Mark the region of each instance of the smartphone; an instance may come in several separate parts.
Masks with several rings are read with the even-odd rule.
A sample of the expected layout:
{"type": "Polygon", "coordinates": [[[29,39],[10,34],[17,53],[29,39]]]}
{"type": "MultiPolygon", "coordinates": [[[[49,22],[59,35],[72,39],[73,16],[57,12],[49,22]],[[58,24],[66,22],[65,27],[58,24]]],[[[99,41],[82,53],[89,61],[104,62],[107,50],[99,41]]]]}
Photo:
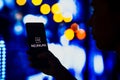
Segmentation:
{"type": "Polygon", "coordinates": [[[29,49],[34,51],[37,52],[41,52],[47,50],[48,50],[48,46],[47,43],[45,30],[44,25],[43,23],[27,23],[25,24],[26,26],[27,37],[29,49]]]}

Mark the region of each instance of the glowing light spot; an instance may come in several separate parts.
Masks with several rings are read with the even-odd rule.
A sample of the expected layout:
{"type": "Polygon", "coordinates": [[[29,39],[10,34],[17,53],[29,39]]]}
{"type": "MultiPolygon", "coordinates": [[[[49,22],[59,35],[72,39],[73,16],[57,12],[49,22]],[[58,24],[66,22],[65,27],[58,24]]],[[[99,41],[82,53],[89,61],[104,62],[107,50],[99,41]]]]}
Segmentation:
{"type": "Polygon", "coordinates": [[[0,0],[0,11],[4,6],[3,0],[0,0]]]}
{"type": "Polygon", "coordinates": [[[71,13],[64,13],[63,15],[64,19],[64,23],[65,21],[67,23],[72,21],[73,17],[71,13]]]}
{"type": "Polygon", "coordinates": [[[25,5],[26,1],[27,0],[16,0],[16,3],[20,6],[21,6],[25,5]]]}
{"type": "Polygon", "coordinates": [[[54,4],[53,4],[51,8],[51,12],[54,14],[62,13],[61,12],[60,8],[58,4],[58,3],[54,4]]]}
{"type": "Polygon", "coordinates": [[[93,15],[94,13],[94,9],[92,5],[90,8],[90,14],[93,15]]]}
{"type": "Polygon", "coordinates": [[[22,13],[19,12],[15,14],[16,21],[17,20],[21,20],[23,16],[22,17],[22,13]]]}
{"type": "Polygon", "coordinates": [[[72,14],[73,15],[77,13],[77,9],[76,11],[77,8],[76,7],[75,0],[59,0],[58,4],[59,4],[60,9],[62,13],[63,14],[68,12],[72,14]],[[66,4],[67,3],[69,4],[66,4]]]}
{"type": "Polygon", "coordinates": [[[22,27],[20,26],[16,26],[15,29],[17,32],[21,31],[22,29],[22,27]]]}
{"type": "Polygon", "coordinates": [[[15,34],[19,35],[23,32],[23,28],[21,24],[17,23],[14,27],[14,30],[15,34]]]}
{"type": "Polygon", "coordinates": [[[13,1],[14,0],[3,0],[6,2],[4,3],[8,3],[11,4],[13,1]]]}
{"type": "Polygon", "coordinates": [[[63,21],[63,17],[61,13],[57,14],[54,14],[53,16],[53,20],[58,23],[62,22],[63,21]]]}
{"type": "Polygon", "coordinates": [[[75,32],[78,30],[79,25],[77,23],[73,23],[70,28],[75,32]]]}
{"type": "Polygon", "coordinates": [[[4,44],[6,42],[4,40],[0,40],[0,44],[4,44]]]}
{"type": "Polygon", "coordinates": [[[0,35],[0,80],[5,80],[6,70],[6,52],[5,41],[1,39],[2,37],[0,35]]]}
{"type": "Polygon", "coordinates": [[[105,70],[104,69],[103,59],[101,55],[98,55],[94,56],[94,71],[98,74],[103,74],[101,73],[105,70]]]}
{"type": "Polygon", "coordinates": [[[33,75],[28,77],[27,80],[44,80],[45,77],[49,78],[46,80],[53,80],[53,77],[51,76],[49,76],[43,73],[37,73],[39,74],[35,74],[33,75]]]}
{"type": "Polygon", "coordinates": [[[71,29],[67,29],[64,34],[66,38],[66,39],[71,40],[74,38],[74,31],[71,29]]]}
{"type": "Polygon", "coordinates": [[[86,35],[86,33],[84,29],[80,29],[76,31],[76,37],[80,40],[81,40],[85,39],[86,35]]]}
{"type": "Polygon", "coordinates": [[[68,46],[69,42],[70,41],[66,39],[65,35],[63,35],[62,37],[61,35],[60,41],[63,46],[68,46]]]}
{"type": "Polygon", "coordinates": [[[38,6],[42,3],[43,0],[32,0],[33,5],[38,6]]]}
{"type": "Polygon", "coordinates": [[[50,11],[50,6],[47,4],[43,4],[40,8],[41,13],[44,14],[48,14],[50,11]]]}
{"type": "Polygon", "coordinates": [[[15,0],[4,0],[5,5],[9,8],[12,9],[14,8],[16,3],[15,4],[15,0]]]}

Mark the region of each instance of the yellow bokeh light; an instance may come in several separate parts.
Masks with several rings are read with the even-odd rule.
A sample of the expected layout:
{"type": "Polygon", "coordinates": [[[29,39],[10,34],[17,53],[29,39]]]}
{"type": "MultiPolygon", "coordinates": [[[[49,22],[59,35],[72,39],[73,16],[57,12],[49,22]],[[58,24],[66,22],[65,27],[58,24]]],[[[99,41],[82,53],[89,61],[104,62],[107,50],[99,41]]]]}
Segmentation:
{"type": "Polygon", "coordinates": [[[43,14],[49,14],[50,10],[50,6],[47,4],[43,4],[40,8],[40,12],[43,14]]]}
{"type": "Polygon", "coordinates": [[[73,18],[72,14],[67,12],[68,13],[64,13],[63,15],[64,19],[64,22],[69,23],[67,22],[71,22],[73,18]]]}
{"type": "Polygon", "coordinates": [[[53,20],[58,23],[62,22],[63,21],[63,17],[61,13],[57,14],[54,14],[53,16],[53,20]]]}
{"type": "Polygon", "coordinates": [[[66,38],[66,39],[71,40],[74,38],[74,31],[71,29],[67,29],[64,33],[64,34],[66,38]]]}
{"type": "Polygon", "coordinates": [[[16,3],[20,6],[21,6],[25,5],[26,1],[27,0],[16,0],[16,3]]]}
{"type": "Polygon", "coordinates": [[[85,39],[86,35],[86,33],[84,29],[80,29],[76,31],[76,37],[80,40],[81,40],[85,39]]]}
{"type": "Polygon", "coordinates": [[[66,22],[67,23],[72,21],[72,16],[68,16],[70,17],[64,17],[64,22],[66,22]]]}
{"type": "Polygon", "coordinates": [[[32,0],[33,5],[38,6],[42,3],[43,0],[32,0]]]}
{"type": "Polygon", "coordinates": [[[61,12],[60,9],[59,5],[57,4],[59,3],[54,3],[56,4],[53,4],[51,8],[51,12],[54,14],[57,14],[61,12]]]}

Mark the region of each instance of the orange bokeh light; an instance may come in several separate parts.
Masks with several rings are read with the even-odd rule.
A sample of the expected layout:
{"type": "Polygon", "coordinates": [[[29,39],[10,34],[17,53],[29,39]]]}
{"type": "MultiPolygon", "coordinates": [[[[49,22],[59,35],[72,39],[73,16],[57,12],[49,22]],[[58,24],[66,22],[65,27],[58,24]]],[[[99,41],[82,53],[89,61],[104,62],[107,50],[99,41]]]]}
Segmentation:
{"type": "Polygon", "coordinates": [[[77,29],[78,31],[79,25],[77,23],[73,23],[70,28],[76,33],[77,29]]]}
{"type": "Polygon", "coordinates": [[[86,35],[86,31],[84,29],[80,29],[76,31],[76,37],[80,40],[81,40],[85,39],[86,35]]]}

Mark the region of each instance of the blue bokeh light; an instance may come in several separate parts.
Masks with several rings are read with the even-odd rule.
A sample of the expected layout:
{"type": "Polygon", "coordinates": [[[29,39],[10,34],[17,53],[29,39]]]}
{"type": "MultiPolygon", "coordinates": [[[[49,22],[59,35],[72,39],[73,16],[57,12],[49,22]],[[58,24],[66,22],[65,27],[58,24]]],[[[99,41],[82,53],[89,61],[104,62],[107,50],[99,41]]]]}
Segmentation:
{"type": "Polygon", "coordinates": [[[94,58],[94,70],[96,74],[102,74],[104,72],[104,68],[103,57],[100,55],[95,55],[94,58]]]}
{"type": "Polygon", "coordinates": [[[18,35],[22,34],[23,30],[23,26],[19,24],[16,24],[14,27],[14,31],[16,35],[18,35]]]}
{"type": "Polygon", "coordinates": [[[12,9],[16,8],[15,5],[15,0],[4,0],[5,4],[8,8],[12,9]]]}
{"type": "Polygon", "coordinates": [[[0,0],[0,9],[1,11],[4,6],[4,4],[3,0],[0,0]]]}
{"type": "MultiPolygon", "coordinates": [[[[4,40],[0,40],[0,74],[1,72],[0,76],[0,80],[5,80],[6,72],[6,52],[5,41],[4,40]]],[[[1,37],[0,36],[0,38],[1,38],[1,37]]]]}

